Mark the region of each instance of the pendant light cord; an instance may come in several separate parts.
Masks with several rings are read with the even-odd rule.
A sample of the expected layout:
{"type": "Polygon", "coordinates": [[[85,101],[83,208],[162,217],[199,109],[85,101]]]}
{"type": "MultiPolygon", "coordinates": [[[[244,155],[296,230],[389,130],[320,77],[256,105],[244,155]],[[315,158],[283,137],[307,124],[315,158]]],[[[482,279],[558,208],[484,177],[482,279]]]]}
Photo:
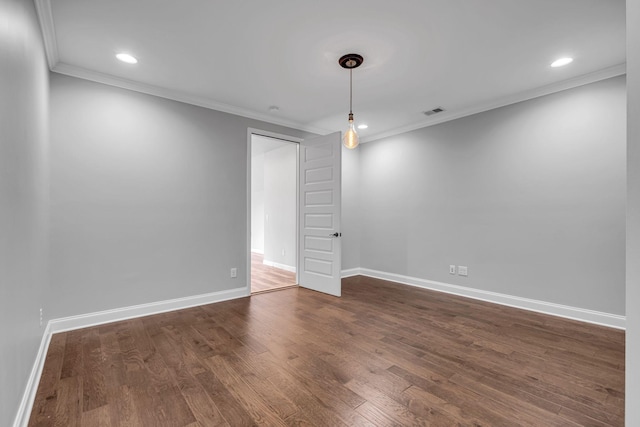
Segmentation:
{"type": "Polygon", "coordinates": [[[350,114],[352,114],[352,69],[348,70],[350,71],[350,114]]]}

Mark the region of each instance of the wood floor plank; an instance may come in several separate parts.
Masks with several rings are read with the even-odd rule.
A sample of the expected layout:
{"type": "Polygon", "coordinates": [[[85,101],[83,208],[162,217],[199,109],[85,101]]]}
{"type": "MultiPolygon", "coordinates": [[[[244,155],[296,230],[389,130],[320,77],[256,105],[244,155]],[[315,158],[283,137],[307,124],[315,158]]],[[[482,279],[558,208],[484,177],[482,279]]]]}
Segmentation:
{"type": "Polygon", "coordinates": [[[111,418],[111,409],[108,405],[104,405],[88,411],[83,411],[81,419],[81,425],[86,426],[106,427],[110,427],[117,424],[111,418]]]}
{"type": "Polygon", "coordinates": [[[225,386],[250,415],[256,425],[273,426],[286,426],[284,420],[263,401],[253,388],[242,379],[240,375],[231,365],[228,361],[220,356],[215,356],[207,359],[208,365],[212,371],[221,381],[225,386]]]}
{"type": "Polygon", "coordinates": [[[368,421],[359,415],[330,389],[324,388],[318,383],[308,380],[306,376],[301,376],[299,372],[289,364],[290,358],[277,356],[271,352],[257,353],[245,348],[241,348],[235,351],[244,361],[250,371],[257,373],[264,377],[289,400],[298,408],[297,412],[286,419],[287,424],[293,425],[297,423],[313,425],[347,425],[352,426],[369,425],[368,421]]]}
{"type": "Polygon", "coordinates": [[[321,426],[459,425],[464,426],[592,426],[615,427],[624,425],[624,332],[379,280],[357,276],[344,280],[341,299],[297,287],[224,302],[53,335],[31,415],[29,426],[157,426],[252,426],[256,425],[321,426]]]}
{"type": "MultiPolygon", "coordinates": [[[[82,375],[83,383],[83,412],[87,412],[101,407],[107,404],[106,394],[104,381],[103,360],[102,346],[100,341],[99,330],[95,328],[90,330],[84,335],[83,352],[84,370],[92,375],[82,375]]],[[[96,411],[97,415],[102,412],[96,411]]]]}
{"type": "Polygon", "coordinates": [[[108,391],[107,396],[110,402],[108,405],[110,411],[110,415],[113,425],[122,426],[129,426],[134,427],[144,425],[141,413],[142,409],[137,407],[134,398],[131,388],[127,385],[122,385],[108,391]]]}
{"type": "Polygon", "coordinates": [[[180,347],[174,346],[172,342],[164,334],[160,333],[152,338],[155,345],[159,353],[171,371],[180,391],[196,420],[204,425],[219,426],[230,426],[224,418],[216,405],[207,394],[200,384],[191,373],[190,370],[199,373],[205,369],[190,369],[192,365],[189,362],[180,351],[180,347]]]}
{"type": "Polygon", "coordinates": [[[78,376],[70,376],[60,380],[58,387],[58,398],[56,404],[55,416],[48,421],[52,423],[47,425],[72,427],[81,425],[82,411],[82,378],[78,376]]]}
{"type": "Polygon", "coordinates": [[[385,393],[376,390],[365,383],[355,380],[351,380],[346,385],[349,389],[362,396],[370,403],[377,407],[389,417],[401,425],[421,426],[440,425],[446,421],[450,426],[452,420],[443,418],[436,420],[429,420],[416,415],[406,406],[394,400],[385,393]]]}
{"type": "Polygon", "coordinates": [[[485,425],[492,426],[507,426],[511,425],[513,421],[503,417],[479,405],[474,405],[472,413],[463,405],[456,404],[445,400],[416,386],[411,386],[402,393],[408,401],[407,405],[413,412],[424,411],[428,411],[432,408],[437,408],[446,413],[458,424],[464,426],[481,426],[485,425]]]}
{"type": "Polygon", "coordinates": [[[228,355],[225,359],[234,370],[240,375],[242,379],[278,417],[284,420],[297,413],[299,409],[292,401],[268,380],[270,373],[245,360],[247,358],[259,357],[257,353],[250,357],[251,352],[244,352],[244,358],[236,354],[228,355]]]}
{"type": "Polygon", "coordinates": [[[497,390],[485,385],[481,382],[462,375],[455,375],[450,380],[453,384],[464,387],[486,398],[492,404],[488,407],[496,412],[504,412],[517,414],[517,421],[523,425],[538,426],[540,419],[545,419],[545,425],[561,427],[567,425],[567,420],[556,416],[552,411],[548,411],[533,404],[528,401],[512,395],[507,391],[497,390]]]}
{"type": "Polygon", "coordinates": [[[126,376],[125,367],[118,341],[115,328],[101,330],[100,338],[103,357],[104,372],[108,373],[104,376],[105,392],[111,419],[113,425],[131,426],[140,425],[140,423],[134,403],[130,391],[126,385],[126,376]]]}
{"type": "Polygon", "coordinates": [[[377,426],[402,427],[404,425],[397,421],[373,404],[367,401],[361,405],[357,409],[358,413],[364,417],[374,425],[377,426]]]}
{"type": "Polygon", "coordinates": [[[147,369],[147,377],[153,387],[153,395],[159,397],[156,411],[163,415],[163,419],[168,421],[174,425],[181,423],[188,423],[195,422],[196,420],[185,399],[185,397],[175,379],[158,353],[152,353],[145,362],[147,369]]]}
{"type": "Polygon", "coordinates": [[[30,419],[29,426],[49,425],[50,420],[54,418],[57,404],[58,394],[58,385],[61,374],[67,338],[67,334],[53,334],[50,342],[45,362],[47,369],[43,371],[41,376],[30,419]]]}
{"type": "Polygon", "coordinates": [[[254,422],[251,416],[241,404],[231,393],[223,383],[210,371],[205,371],[196,375],[197,380],[210,398],[216,405],[219,409],[223,417],[228,424],[232,426],[253,426],[254,422]]]}
{"type": "Polygon", "coordinates": [[[264,262],[264,255],[252,251],[251,256],[251,292],[254,294],[288,288],[297,287],[295,273],[282,269],[265,265],[264,262]]]}
{"type": "Polygon", "coordinates": [[[65,346],[63,363],[60,378],[62,379],[82,375],[83,366],[82,337],[84,331],[81,330],[77,331],[72,331],[68,333],[68,338],[65,346]]]}
{"type": "MultiPolygon", "coordinates": [[[[284,369],[276,375],[271,376],[269,380],[274,386],[281,390],[287,396],[303,411],[304,415],[309,417],[312,425],[350,426],[353,423],[347,422],[353,415],[351,408],[347,406],[344,402],[314,383],[309,383],[302,379],[298,378],[288,370],[284,369]]],[[[265,353],[260,357],[266,357],[269,355],[265,353]]],[[[302,412],[298,412],[299,417],[302,412]]]]}

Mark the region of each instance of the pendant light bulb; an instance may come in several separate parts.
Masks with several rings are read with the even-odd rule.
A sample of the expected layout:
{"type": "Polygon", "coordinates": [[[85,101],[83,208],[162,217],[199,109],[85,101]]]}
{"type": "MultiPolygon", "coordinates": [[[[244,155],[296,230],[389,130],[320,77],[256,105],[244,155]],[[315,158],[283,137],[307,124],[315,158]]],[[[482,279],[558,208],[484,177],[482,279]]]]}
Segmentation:
{"type": "Polygon", "coordinates": [[[350,149],[354,149],[358,146],[359,142],[359,138],[355,128],[352,112],[349,115],[349,126],[343,137],[343,143],[346,148],[350,149]]]}
{"type": "Polygon", "coordinates": [[[343,145],[349,149],[355,149],[359,144],[359,138],[355,128],[352,109],[353,93],[353,87],[352,70],[360,66],[363,61],[363,57],[358,54],[350,53],[352,54],[343,55],[338,61],[341,67],[349,70],[349,120],[349,126],[343,137],[343,145]]]}

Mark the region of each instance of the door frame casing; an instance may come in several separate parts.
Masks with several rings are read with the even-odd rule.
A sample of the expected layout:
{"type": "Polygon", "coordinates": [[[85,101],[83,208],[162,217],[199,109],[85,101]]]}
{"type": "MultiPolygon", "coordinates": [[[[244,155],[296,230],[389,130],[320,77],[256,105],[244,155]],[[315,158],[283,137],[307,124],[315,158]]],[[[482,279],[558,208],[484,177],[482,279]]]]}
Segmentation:
{"type": "Polygon", "coordinates": [[[252,152],[252,135],[262,136],[282,140],[282,141],[296,144],[296,241],[296,259],[295,263],[296,267],[296,284],[298,284],[299,275],[299,235],[300,231],[299,226],[299,215],[300,209],[299,190],[300,144],[304,138],[300,138],[278,133],[255,128],[247,128],[247,202],[247,212],[246,261],[247,295],[251,296],[251,213],[252,205],[251,207],[252,152]]]}

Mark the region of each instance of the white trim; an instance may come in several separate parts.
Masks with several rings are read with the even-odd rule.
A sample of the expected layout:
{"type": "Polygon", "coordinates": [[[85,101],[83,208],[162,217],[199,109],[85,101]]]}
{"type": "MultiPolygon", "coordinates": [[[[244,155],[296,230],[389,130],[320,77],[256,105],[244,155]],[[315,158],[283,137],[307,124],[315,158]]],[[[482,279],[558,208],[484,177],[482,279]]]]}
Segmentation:
{"type": "MultiPolygon", "coordinates": [[[[327,129],[291,121],[239,107],[218,102],[206,97],[185,93],[175,90],[138,82],[131,80],[59,62],[51,63],[52,59],[58,52],[50,53],[45,40],[45,45],[50,64],[51,71],[70,76],[134,91],[177,101],[210,109],[316,134],[325,135],[334,131],[327,129]]],[[[376,134],[361,138],[362,143],[370,142],[446,122],[528,100],[581,86],[621,75],[626,74],[626,62],[591,73],[489,101],[458,110],[446,111],[431,118],[376,134]]],[[[45,2],[48,0],[37,0],[45,2]]]]}
{"type": "Polygon", "coordinates": [[[296,215],[295,220],[296,224],[295,233],[296,231],[295,246],[295,264],[296,270],[295,283],[299,285],[300,274],[302,261],[300,246],[300,235],[301,231],[300,214],[300,203],[301,205],[300,190],[301,186],[300,181],[301,145],[301,140],[296,147],[296,215]]]}
{"type": "MultiPolygon", "coordinates": [[[[204,97],[182,93],[176,90],[168,89],[106,74],[59,62],[59,54],[51,6],[51,0],[34,0],[42,32],[46,54],[50,70],[62,74],[178,101],[245,117],[313,133],[320,135],[328,134],[335,131],[279,118],[273,116],[226,104],[220,103],[204,97]]],[[[368,142],[431,126],[508,105],[621,75],[626,73],[626,62],[591,73],[504,97],[461,110],[442,113],[425,121],[414,123],[384,132],[360,138],[362,143],[368,142]]]]}
{"type": "MultiPolygon", "coordinates": [[[[298,144],[304,140],[303,138],[295,137],[289,135],[268,131],[263,130],[255,128],[248,128],[249,142],[250,143],[251,135],[255,135],[260,136],[282,140],[283,142],[298,143],[298,144]]],[[[250,150],[251,146],[249,146],[249,152],[250,150]]]]}
{"type": "MultiPolygon", "coordinates": [[[[254,135],[277,139],[291,143],[296,143],[296,213],[296,266],[299,262],[299,252],[298,245],[299,225],[298,221],[299,203],[299,146],[303,139],[297,137],[249,127],[247,130],[247,247],[251,249],[251,211],[252,207],[251,203],[252,163],[252,136],[254,135]]],[[[251,253],[247,254],[247,273],[248,283],[251,284],[251,253]]],[[[298,276],[296,267],[286,266],[285,270],[296,273],[296,283],[298,283],[298,276]]],[[[260,250],[250,249],[251,252],[259,253],[264,255],[264,251],[260,250]]],[[[282,268],[277,266],[273,267],[282,268]]]]}
{"type": "Polygon", "coordinates": [[[38,387],[45,361],[49,345],[51,338],[50,323],[48,323],[43,333],[39,349],[37,354],[22,397],[13,425],[15,427],[26,427],[28,424],[38,387]]]}
{"type": "Polygon", "coordinates": [[[56,34],[50,0],[35,0],[35,6],[41,29],[48,65],[51,70],[59,63],[59,57],[56,34]]]}
{"type": "Polygon", "coordinates": [[[325,134],[330,132],[326,129],[302,124],[296,122],[275,117],[271,115],[257,112],[223,103],[217,102],[209,98],[193,94],[188,94],[175,90],[139,82],[71,65],[64,63],[58,62],[51,70],[57,73],[92,81],[125,89],[173,100],[210,109],[231,114],[291,128],[318,134],[325,134]]]}
{"type": "Polygon", "coordinates": [[[251,252],[254,253],[255,253],[259,254],[264,255],[264,251],[261,249],[255,248],[251,248],[251,252]]]}
{"type": "Polygon", "coordinates": [[[246,272],[245,270],[249,292],[251,292],[252,274],[251,276],[252,264],[251,248],[252,242],[252,227],[251,229],[252,221],[252,137],[253,129],[248,127],[247,132],[247,139],[246,170],[246,236],[245,234],[246,243],[245,250],[249,249],[246,255],[246,272]]]}
{"type": "Polygon", "coordinates": [[[344,278],[360,275],[362,275],[361,270],[360,268],[352,268],[350,269],[343,269],[341,272],[341,277],[344,278]]]}
{"type": "Polygon", "coordinates": [[[408,125],[362,138],[360,142],[365,143],[427,127],[468,116],[539,97],[588,84],[625,74],[626,74],[626,63],[624,63],[591,73],[555,83],[539,87],[529,90],[479,104],[464,109],[441,113],[425,121],[408,125]]]}
{"type": "Polygon", "coordinates": [[[358,270],[361,275],[395,282],[426,289],[458,295],[465,297],[536,312],[609,327],[624,330],[626,326],[626,316],[607,313],[526,298],[482,290],[407,276],[363,268],[348,271],[358,270]]]}
{"type": "Polygon", "coordinates": [[[119,321],[198,306],[230,300],[250,296],[250,288],[246,287],[192,296],[126,307],[51,320],[49,321],[51,333],[55,333],[78,329],[119,321]]]}
{"type": "MultiPolygon", "coordinates": [[[[106,74],[63,63],[57,62],[51,67],[52,71],[62,74],[164,98],[261,121],[317,134],[322,136],[332,132],[327,129],[307,125],[238,107],[217,102],[206,97],[183,93],[176,90],[164,88],[106,74]]],[[[475,105],[467,108],[442,113],[427,120],[411,124],[362,138],[360,142],[365,143],[427,127],[539,97],[625,74],[626,70],[626,63],[624,63],[570,79],[562,81],[475,105]]],[[[47,58],[55,54],[50,54],[47,48],[47,58]]]]}
{"type": "Polygon", "coordinates": [[[263,260],[263,264],[272,267],[280,269],[291,272],[296,273],[296,267],[271,261],[265,260],[263,260]]]}

